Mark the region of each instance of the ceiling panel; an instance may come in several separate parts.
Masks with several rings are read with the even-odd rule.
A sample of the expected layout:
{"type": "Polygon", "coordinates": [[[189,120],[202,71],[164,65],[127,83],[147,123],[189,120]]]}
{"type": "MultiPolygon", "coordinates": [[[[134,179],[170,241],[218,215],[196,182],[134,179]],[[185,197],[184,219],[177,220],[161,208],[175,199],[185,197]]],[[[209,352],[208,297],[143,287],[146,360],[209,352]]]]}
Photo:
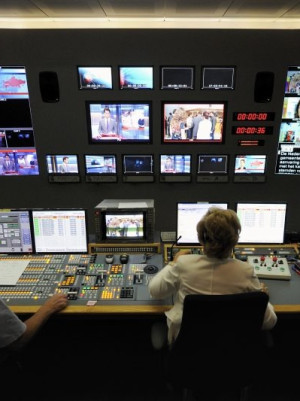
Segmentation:
{"type": "Polygon", "coordinates": [[[27,0],[0,0],[0,17],[11,18],[15,17],[20,18],[24,18],[41,17],[45,16],[43,12],[31,2],[27,0]]]}
{"type": "Polygon", "coordinates": [[[47,17],[58,18],[102,18],[106,17],[101,6],[97,0],[32,0],[33,3],[47,15],[47,17]]]}
{"type": "Polygon", "coordinates": [[[295,6],[300,1],[294,0],[234,0],[224,16],[232,19],[232,17],[245,18],[257,17],[264,18],[278,18],[285,14],[290,8],[295,6]]]}
{"type": "Polygon", "coordinates": [[[222,17],[232,2],[232,0],[174,0],[165,1],[166,6],[166,17],[171,17],[178,18],[182,17],[199,18],[210,17],[214,18],[218,17],[222,17]]]}

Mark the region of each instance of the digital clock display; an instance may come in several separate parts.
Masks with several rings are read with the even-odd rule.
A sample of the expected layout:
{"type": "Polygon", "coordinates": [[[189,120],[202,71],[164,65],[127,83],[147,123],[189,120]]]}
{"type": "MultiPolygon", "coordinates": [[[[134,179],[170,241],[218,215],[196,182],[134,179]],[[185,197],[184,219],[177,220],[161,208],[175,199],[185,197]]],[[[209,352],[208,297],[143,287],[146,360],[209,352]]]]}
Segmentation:
{"type": "Polygon", "coordinates": [[[274,121],[275,116],[275,112],[234,112],[233,115],[233,121],[274,121]]]}
{"type": "Polygon", "coordinates": [[[273,134],[273,127],[271,126],[233,126],[232,129],[232,134],[237,135],[268,135],[273,134]]]}

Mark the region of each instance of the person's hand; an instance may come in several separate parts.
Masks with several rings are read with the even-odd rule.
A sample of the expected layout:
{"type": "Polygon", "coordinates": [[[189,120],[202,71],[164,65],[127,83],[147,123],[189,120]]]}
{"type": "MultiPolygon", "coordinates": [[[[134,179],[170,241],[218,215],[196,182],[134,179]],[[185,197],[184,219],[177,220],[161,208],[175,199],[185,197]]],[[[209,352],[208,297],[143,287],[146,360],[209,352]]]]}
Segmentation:
{"type": "Polygon", "coordinates": [[[191,254],[191,253],[190,249],[185,249],[178,251],[175,255],[173,260],[175,261],[173,262],[176,262],[178,258],[182,255],[184,255],[191,254]]]}
{"type": "Polygon", "coordinates": [[[268,288],[265,284],[266,283],[260,283],[261,287],[261,291],[265,292],[267,295],[269,293],[268,288]]]}
{"type": "Polygon", "coordinates": [[[47,309],[50,313],[54,313],[58,312],[63,309],[68,305],[68,299],[66,294],[59,293],[61,294],[55,294],[48,299],[44,304],[42,307],[42,308],[47,309]]]}

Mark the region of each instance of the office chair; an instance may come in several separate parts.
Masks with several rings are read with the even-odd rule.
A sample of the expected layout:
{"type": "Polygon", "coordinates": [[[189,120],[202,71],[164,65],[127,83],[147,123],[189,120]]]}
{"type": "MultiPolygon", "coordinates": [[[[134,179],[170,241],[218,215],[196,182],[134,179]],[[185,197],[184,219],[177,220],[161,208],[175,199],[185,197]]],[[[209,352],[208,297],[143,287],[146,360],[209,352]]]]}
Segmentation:
{"type": "Polygon", "coordinates": [[[164,371],[166,380],[183,400],[187,400],[191,392],[194,398],[205,401],[216,400],[245,401],[247,397],[247,390],[259,377],[259,367],[266,369],[264,359],[268,353],[267,346],[264,336],[265,332],[261,330],[265,311],[269,298],[265,292],[251,292],[228,295],[203,295],[199,294],[187,295],[184,300],[182,322],[180,331],[172,347],[167,350],[164,359],[164,371]]]}

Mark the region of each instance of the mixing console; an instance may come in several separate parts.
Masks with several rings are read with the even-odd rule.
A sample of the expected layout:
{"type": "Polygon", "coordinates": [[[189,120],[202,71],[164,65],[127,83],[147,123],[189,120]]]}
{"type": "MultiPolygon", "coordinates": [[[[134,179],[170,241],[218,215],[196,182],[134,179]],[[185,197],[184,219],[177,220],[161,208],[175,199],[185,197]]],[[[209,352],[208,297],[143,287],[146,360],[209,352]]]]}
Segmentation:
{"type": "Polygon", "coordinates": [[[150,296],[148,290],[148,283],[163,266],[162,256],[156,253],[149,257],[144,254],[129,254],[126,264],[120,261],[120,255],[110,255],[106,258],[104,254],[80,255],[69,254],[17,256],[13,255],[0,255],[0,261],[26,260],[28,264],[15,286],[0,286],[0,295],[8,305],[32,305],[44,303],[45,299],[55,293],[66,293],[72,305],[87,305],[100,304],[109,305],[122,304],[126,305],[134,303],[141,305],[172,305],[171,299],[162,300],[153,300],[150,296]]]}
{"type": "Polygon", "coordinates": [[[267,278],[274,279],[291,280],[291,274],[286,257],[268,256],[248,256],[248,262],[253,266],[257,276],[260,278],[267,278]]]}

